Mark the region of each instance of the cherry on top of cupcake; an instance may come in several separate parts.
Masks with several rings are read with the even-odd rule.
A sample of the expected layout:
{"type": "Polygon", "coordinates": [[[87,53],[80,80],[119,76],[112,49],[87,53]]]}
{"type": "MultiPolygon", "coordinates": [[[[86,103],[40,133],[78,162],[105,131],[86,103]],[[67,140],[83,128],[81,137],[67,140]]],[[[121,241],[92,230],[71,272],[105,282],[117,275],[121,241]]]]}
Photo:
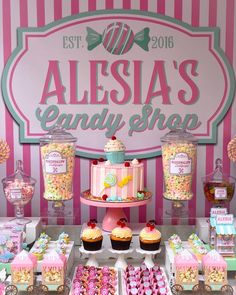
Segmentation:
{"type": "Polygon", "coordinates": [[[117,225],[121,227],[122,228],[126,227],[127,219],[125,218],[121,218],[117,223],[117,225]]]}
{"type": "Polygon", "coordinates": [[[113,135],[111,138],[112,140],[116,140],[116,136],[113,135]]]}
{"type": "Polygon", "coordinates": [[[146,222],[146,227],[151,231],[153,231],[155,229],[156,221],[154,220],[150,220],[150,222],[149,220],[147,224],[146,222]]]}
{"type": "Polygon", "coordinates": [[[94,229],[96,226],[97,220],[95,219],[91,219],[89,220],[91,221],[87,222],[87,226],[91,228],[92,229],[94,229]]]}

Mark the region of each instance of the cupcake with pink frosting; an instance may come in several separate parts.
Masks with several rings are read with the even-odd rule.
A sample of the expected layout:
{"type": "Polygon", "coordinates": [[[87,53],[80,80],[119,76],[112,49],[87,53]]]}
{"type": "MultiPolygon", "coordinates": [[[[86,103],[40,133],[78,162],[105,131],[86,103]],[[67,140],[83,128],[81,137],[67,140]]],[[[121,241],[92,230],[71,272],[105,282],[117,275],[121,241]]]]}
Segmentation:
{"type": "Polygon", "coordinates": [[[159,249],[161,240],[161,234],[155,227],[155,221],[152,220],[147,223],[145,228],[142,229],[139,235],[140,247],[142,249],[148,251],[155,251],[159,249]]]}

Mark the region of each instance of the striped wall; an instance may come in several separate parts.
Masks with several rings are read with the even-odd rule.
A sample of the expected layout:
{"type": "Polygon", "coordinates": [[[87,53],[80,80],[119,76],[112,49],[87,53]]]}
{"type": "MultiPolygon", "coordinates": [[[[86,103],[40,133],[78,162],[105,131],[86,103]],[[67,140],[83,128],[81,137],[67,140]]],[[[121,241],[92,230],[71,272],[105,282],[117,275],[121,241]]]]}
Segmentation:
{"type": "MultiPolygon", "coordinates": [[[[105,9],[136,9],[154,12],[176,18],[196,27],[201,26],[220,27],[220,45],[232,65],[236,70],[236,0],[96,0],[0,0],[0,72],[1,74],[5,64],[17,44],[16,31],[17,27],[39,27],[66,16],[84,12],[105,9]]],[[[36,191],[32,202],[25,207],[26,216],[46,216],[51,205],[42,198],[43,188],[42,170],[40,164],[39,146],[19,143],[19,129],[6,108],[1,96],[0,98],[0,137],[6,140],[10,146],[11,155],[7,163],[0,165],[0,179],[14,172],[14,164],[17,159],[23,159],[25,171],[37,179],[36,191]]],[[[236,133],[236,100],[219,126],[218,133],[218,141],[216,145],[198,146],[198,162],[193,186],[194,198],[188,203],[189,213],[187,222],[192,223],[192,218],[199,216],[209,216],[209,205],[204,198],[201,180],[202,176],[212,171],[216,157],[223,158],[224,171],[236,177],[236,164],[229,161],[226,150],[228,142],[236,133]]],[[[148,219],[156,219],[159,224],[166,223],[174,224],[178,222],[165,213],[170,209],[170,202],[163,200],[162,195],[163,189],[162,185],[163,181],[161,157],[144,160],[146,170],[145,179],[146,186],[153,192],[153,198],[151,204],[138,208],[126,209],[127,215],[132,222],[144,222],[148,219]]],[[[70,214],[65,218],[52,218],[47,222],[60,224],[69,223],[81,224],[89,218],[97,218],[100,222],[105,212],[103,208],[89,207],[80,203],[79,197],[81,192],[89,187],[89,160],[76,157],[76,163],[74,187],[75,196],[73,200],[68,203],[70,214]]],[[[0,216],[13,216],[14,212],[13,207],[5,200],[1,186],[0,201],[0,216]]],[[[236,215],[236,195],[230,205],[230,211],[236,215]]],[[[214,103],[214,96],[211,101],[214,103]]]]}

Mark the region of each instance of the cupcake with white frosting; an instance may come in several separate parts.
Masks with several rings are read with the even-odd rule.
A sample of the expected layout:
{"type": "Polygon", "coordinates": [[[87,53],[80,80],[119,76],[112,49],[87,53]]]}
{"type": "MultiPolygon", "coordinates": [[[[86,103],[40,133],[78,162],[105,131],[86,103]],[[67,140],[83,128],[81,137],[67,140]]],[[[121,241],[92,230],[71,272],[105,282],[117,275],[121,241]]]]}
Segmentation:
{"type": "Polygon", "coordinates": [[[125,218],[121,218],[117,223],[118,226],[113,229],[110,236],[111,244],[113,249],[118,250],[127,250],[129,249],[132,238],[132,231],[126,224],[127,220],[125,218]]]}
{"type": "Polygon", "coordinates": [[[123,163],[124,162],[125,154],[125,147],[123,143],[114,136],[112,136],[112,137],[107,143],[104,148],[104,152],[105,150],[107,160],[111,162],[111,164],[123,163]]]}
{"type": "Polygon", "coordinates": [[[140,248],[147,251],[155,251],[159,249],[161,240],[161,234],[155,227],[155,221],[149,221],[146,225],[146,227],[142,229],[139,235],[140,244],[140,248]]]}
{"type": "Polygon", "coordinates": [[[88,251],[97,251],[101,249],[102,245],[103,237],[101,229],[96,225],[96,221],[95,220],[91,220],[87,223],[87,227],[83,230],[81,235],[81,239],[83,243],[84,249],[88,251]]]}

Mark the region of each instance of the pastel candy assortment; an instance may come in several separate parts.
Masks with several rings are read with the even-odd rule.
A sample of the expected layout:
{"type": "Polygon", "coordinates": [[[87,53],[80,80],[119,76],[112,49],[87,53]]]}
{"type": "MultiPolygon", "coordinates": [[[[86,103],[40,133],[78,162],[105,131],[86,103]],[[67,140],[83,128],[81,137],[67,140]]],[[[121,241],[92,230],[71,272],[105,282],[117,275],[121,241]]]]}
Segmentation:
{"type": "Polygon", "coordinates": [[[53,142],[48,144],[41,146],[41,154],[43,167],[44,181],[45,187],[44,198],[48,200],[57,201],[68,200],[72,198],[73,194],[72,188],[73,186],[73,181],[74,159],[74,143],[55,143],[53,142]],[[55,160],[49,158],[55,151],[59,155],[61,157],[55,160]],[[47,171],[46,165],[51,163],[52,171],[47,171]],[[65,163],[62,169],[61,167],[63,162],[65,163]]]}
{"type": "Polygon", "coordinates": [[[162,269],[158,265],[154,265],[152,268],[148,269],[146,265],[142,263],[141,267],[135,267],[131,265],[128,265],[124,273],[124,277],[126,293],[128,295],[160,295],[158,294],[164,295],[171,294],[169,288],[167,280],[165,275],[162,269]]]}
{"type": "Polygon", "coordinates": [[[26,204],[32,199],[34,192],[34,185],[31,184],[17,179],[16,179],[13,181],[6,182],[6,183],[4,186],[4,192],[6,197],[9,202],[16,204],[21,205],[21,206],[26,204]],[[16,192],[20,192],[18,194],[14,193],[16,192]]]}
{"type": "Polygon", "coordinates": [[[76,269],[72,283],[71,295],[118,295],[117,289],[118,283],[118,275],[116,270],[107,266],[100,267],[88,266],[79,265],[76,269]]]}
{"type": "Polygon", "coordinates": [[[187,200],[191,199],[193,195],[192,192],[192,181],[193,173],[195,165],[197,148],[195,144],[186,142],[174,142],[172,143],[167,143],[162,146],[162,156],[164,177],[165,189],[164,197],[168,199],[175,200],[187,200]],[[177,166],[179,170],[174,173],[171,170],[171,165],[172,163],[177,166]],[[182,163],[178,158],[178,164],[174,157],[178,156],[184,156],[185,158],[182,163]],[[185,171],[190,169],[189,174],[185,171]]]}

